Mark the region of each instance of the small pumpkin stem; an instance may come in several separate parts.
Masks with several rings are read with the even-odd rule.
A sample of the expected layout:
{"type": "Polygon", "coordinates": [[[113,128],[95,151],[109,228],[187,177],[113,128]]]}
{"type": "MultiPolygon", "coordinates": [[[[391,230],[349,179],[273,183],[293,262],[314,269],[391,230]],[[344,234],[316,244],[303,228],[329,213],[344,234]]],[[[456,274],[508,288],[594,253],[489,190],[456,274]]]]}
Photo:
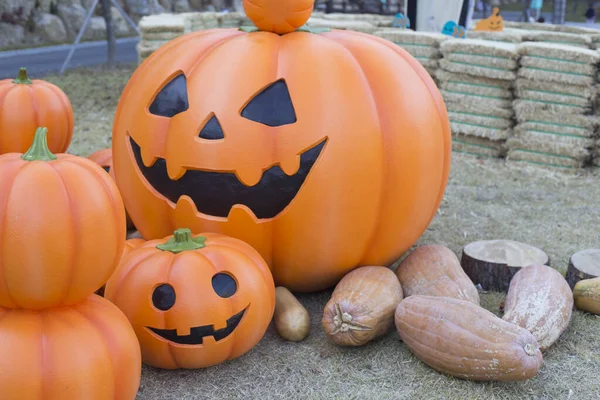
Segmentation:
{"type": "Polygon", "coordinates": [[[352,322],[353,316],[345,312],[343,312],[339,303],[335,303],[336,314],[333,319],[334,324],[335,328],[331,334],[335,334],[340,332],[344,333],[351,330],[364,331],[369,331],[374,329],[368,326],[352,322]]]}
{"type": "Polygon", "coordinates": [[[21,158],[28,161],[50,161],[58,159],[49,149],[47,143],[47,128],[43,127],[40,127],[36,130],[33,141],[31,146],[26,153],[23,154],[21,158]]]}
{"type": "Polygon", "coordinates": [[[185,251],[198,249],[206,247],[206,237],[202,236],[192,237],[191,229],[185,228],[174,230],[174,237],[168,240],[166,243],[156,246],[159,250],[168,251],[175,253],[179,253],[185,251]]]}
{"type": "Polygon", "coordinates": [[[18,76],[12,82],[12,83],[19,84],[32,84],[32,82],[29,78],[27,74],[26,68],[22,67],[23,68],[20,68],[18,76]]]}
{"type": "Polygon", "coordinates": [[[524,350],[527,355],[531,356],[535,356],[536,354],[536,350],[535,346],[529,343],[528,343],[524,346],[524,350]]]}

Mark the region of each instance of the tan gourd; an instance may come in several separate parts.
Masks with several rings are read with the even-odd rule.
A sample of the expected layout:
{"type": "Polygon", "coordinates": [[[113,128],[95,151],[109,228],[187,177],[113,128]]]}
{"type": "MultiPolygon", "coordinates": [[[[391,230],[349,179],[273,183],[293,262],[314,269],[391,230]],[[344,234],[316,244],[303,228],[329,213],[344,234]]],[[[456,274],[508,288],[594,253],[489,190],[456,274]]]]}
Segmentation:
{"type": "Polygon", "coordinates": [[[573,294],[566,280],[559,272],[552,268],[544,265],[538,265],[521,268],[511,280],[504,307],[504,320],[518,325],[530,331],[538,342],[540,348],[543,352],[554,343],[569,325],[573,306],[573,294]]]}
{"type": "Polygon", "coordinates": [[[600,314],[600,276],[599,278],[580,280],[574,287],[573,291],[575,306],[580,310],[596,314],[600,314]]]}
{"type": "Polygon", "coordinates": [[[274,319],[275,327],[278,333],[283,339],[296,342],[301,341],[308,336],[310,329],[310,320],[309,313],[289,290],[284,287],[276,287],[276,302],[274,314],[274,319]]]}
{"type": "Polygon", "coordinates": [[[445,297],[413,295],[403,300],[398,307],[395,314],[395,322],[399,335],[410,350],[427,365],[440,372],[464,379],[490,381],[508,381],[525,380],[535,376],[542,365],[542,355],[535,337],[525,329],[501,319],[490,312],[468,301],[445,297]]]}
{"type": "Polygon", "coordinates": [[[446,247],[439,245],[427,245],[416,248],[399,266],[396,274],[402,286],[404,296],[421,295],[452,297],[473,302],[478,305],[480,300],[477,289],[461,267],[460,262],[454,253],[446,247]]]}
{"type": "Polygon", "coordinates": [[[322,322],[323,329],[330,340],[341,346],[361,346],[393,329],[394,319],[394,312],[397,306],[403,298],[401,286],[393,271],[386,267],[366,266],[357,269],[349,273],[339,282],[325,307],[322,322]]]}

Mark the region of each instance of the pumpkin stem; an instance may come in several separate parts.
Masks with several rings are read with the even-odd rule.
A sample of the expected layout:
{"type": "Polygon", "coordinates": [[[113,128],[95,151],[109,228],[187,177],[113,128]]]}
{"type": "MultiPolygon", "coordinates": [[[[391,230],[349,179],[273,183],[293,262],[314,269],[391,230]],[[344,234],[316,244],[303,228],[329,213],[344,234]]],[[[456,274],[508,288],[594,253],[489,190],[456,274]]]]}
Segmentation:
{"type": "Polygon", "coordinates": [[[12,82],[12,83],[19,84],[32,84],[32,82],[29,78],[27,74],[26,68],[22,67],[23,68],[20,68],[18,76],[12,82]]]}
{"type": "Polygon", "coordinates": [[[34,137],[31,147],[23,154],[21,158],[28,161],[50,161],[58,159],[49,149],[47,143],[47,133],[48,129],[44,127],[39,127],[36,131],[34,137]]]}
{"type": "Polygon", "coordinates": [[[198,249],[206,247],[206,237],[202,236],[192,237],[191,229],[185,228],[174,230],[174,237],[168,240],[166,243],[156,246],[159,250],[168,251],[175,253],[179,253],[185,251],[198,249]]]}
{"type": "Polygon", "coordinates": [[[335,329],[330,333],[335,334],[340,332],[345,333],[352,330],[361,331],[369,331],[374,329],[371,327],[354,322],[352,322],[353,316],[343,311],[339,303],[335,303],[336,314],[333,319],[335,329]]]}

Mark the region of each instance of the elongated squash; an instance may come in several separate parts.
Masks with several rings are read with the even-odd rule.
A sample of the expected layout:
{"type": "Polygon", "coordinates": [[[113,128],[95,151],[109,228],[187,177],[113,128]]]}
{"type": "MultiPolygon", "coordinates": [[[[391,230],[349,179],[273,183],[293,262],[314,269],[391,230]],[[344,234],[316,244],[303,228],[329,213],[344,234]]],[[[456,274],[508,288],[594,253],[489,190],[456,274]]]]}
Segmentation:
{"type": "Polygon", "coordinates": [[[540,348],[543,352],[554,343],[569,325],[573,306],[573,294],[565,278],[553,268],[543,265],[535,265],[520,269],[511,280],[504,308],[504,320],[518,325],[530,331],[538,342],[540,348]]]}
{"type": "Polygon", "coordinates": [[[573,292],[575,305],[580,310],[596,314],[600,314],[600,277],[592,279],[587,279],[578,281],[574,288],[573,292]]]}
{"type": "Polygon", "coordinates": [[[437,371],[460,378],[471,380],[496,381],[510,381],[525,380],[535,376],[542,365],[542,355],[535,337],[525,329],[505,321],[471,302],[453,298],[415,295],[402,300],[395,313],[395,322],[399,335],[410,350],[414,354],[426,364],[437,371]]]}
{"type": "Polygon", "coordinates": [[[447,247],[439,245],[427,245],[416,248],[399,266],[396,274],[402,286],[404,296],[419,295],[441,296],[450,297],[466,300],[478,305],[480,301],[477,289],[464,271],[456,255],[447,247]]]}
{"type": "Polygon", "coordinates": [[[338,284],[332,294],[331,298],[325,307],[322,322],[323,329],[330,340],[341,346],[360,346],[383,335],[393,329],[395,309],[403,298],[401,286],[394,272],[385,267],[375,266],[367,266],[356,269],[345,276],[338,284]]]}
{"type": "Polygon", "coordinates": [[[278,333],[283,339],[294,342],[303,340],[308,336],[310,329],[310,320],[309,313],[289,290],[284,287],[278,287],[275,289],[276,295],[276,302],[274,314],[274,321],[275,327],[278,333]]]}

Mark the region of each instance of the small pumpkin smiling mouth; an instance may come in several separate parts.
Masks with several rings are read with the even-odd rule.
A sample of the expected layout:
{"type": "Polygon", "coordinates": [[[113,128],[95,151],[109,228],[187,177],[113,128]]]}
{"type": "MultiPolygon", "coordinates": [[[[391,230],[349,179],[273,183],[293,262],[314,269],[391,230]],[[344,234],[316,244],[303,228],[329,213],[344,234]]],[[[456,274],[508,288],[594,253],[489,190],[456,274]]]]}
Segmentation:
{"type": "Polygon", "coordinates": [[[300,156],[300,167],[294,175],[289,176],[285,174],[279,165],[275,165],[264,171],[260,180],[255,186],[247,186],[242,183],[233,172],[220,172],[201,170],[187,170],[179,180],[170,180],[167,171],[167,164],[165,158],[158,158],[150,168],[145,166],[142,159],[140,146],[129,136],[130,145],[138,167],[144,177],[151,186],[175,205],[181,196],[188,195],[195,204],[198,211],[206,215],[226,218],[234,205],[239,204],[247,206],[258,219],[267,219],[274,218],[285,209],[296,196],[321,153],[327,141],[327,137],[303,152],[300,156]]]}
{"type": "Polygon", "coordinates": [[[176,329],[162,329],[147,327],[146,328],[158,336],[173,343],[185,345],[202,345],[204,337],[212,335],[217,342],[227,337],[236,329],[248,307],[247,307],[240,312],[234,315],[227,320],[227,325],[225,328],[214,330],[213,325],[209,325],[194,327],[190,328],[190,335],[178,335],[176,329]]]}

